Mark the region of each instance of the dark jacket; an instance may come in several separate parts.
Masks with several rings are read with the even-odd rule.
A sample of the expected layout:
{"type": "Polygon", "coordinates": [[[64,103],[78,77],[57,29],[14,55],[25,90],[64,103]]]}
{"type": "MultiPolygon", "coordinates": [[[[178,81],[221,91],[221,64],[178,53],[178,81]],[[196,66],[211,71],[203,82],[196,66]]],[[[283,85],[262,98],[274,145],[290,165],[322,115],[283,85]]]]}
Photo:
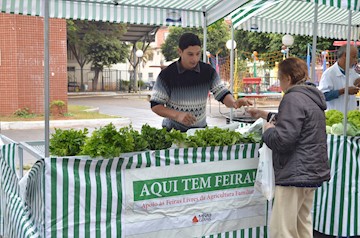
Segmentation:
{"type": "Polygon", "coordinates": [[[263,136],[263,140],[273,152],[273,161],[276,185],[293,186],[299,187],[308,186],[316,187],[321,185],[321,183],[330,179],[330,170],[327,153],[327,141],[325,115],[326,104],[324,96],[317,88],[303,85],[298,85],[289,89],[284,96],[279,107],[279,112],[277,116],[275,128],[271,128],[264,132],[263,136]]]}

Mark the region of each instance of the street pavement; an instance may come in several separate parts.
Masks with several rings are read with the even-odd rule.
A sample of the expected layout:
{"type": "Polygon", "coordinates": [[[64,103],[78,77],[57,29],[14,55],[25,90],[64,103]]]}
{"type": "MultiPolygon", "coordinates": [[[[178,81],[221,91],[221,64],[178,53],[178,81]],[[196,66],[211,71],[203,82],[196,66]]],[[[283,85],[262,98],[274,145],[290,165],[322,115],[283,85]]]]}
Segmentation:
{"type": "MultiPolygon", "coordinates": [[[[87,94],[69,95],[68,102],[71,105],[83,105],[98,108],[100,113],[128,118],[129,118],[134,129],[139,130],[146,123],[153,127],[161,128],[162,117],[159,116],[152,112],[150,108],[150,104],[145,92],[145,94],[106,94],[99,95],[87,94]]],[[[0,134],[4,135],[9,138],[17,142],[21,142],[44,141],[45,136],[44,129],[31,129],[21,130],[1,130],[0,134]]],[[[226,120],[222,113],[229,113],[230,109],[228,109],[223,105],[213,99],[209,99],[207,107],[207,121],[209,126],[220,126],[226,124],[226,120]]],[[[24,153],[24,165],[30,165],[32,164],[37,160],[28,153],[24,153]]],[[[88,127],[90,132],[95,129],[90,127],[90,128],[86,125],[74,128],[81,128],[88,127]]],[[[54,131],[52,128],[50,134],[54,131]]]]}

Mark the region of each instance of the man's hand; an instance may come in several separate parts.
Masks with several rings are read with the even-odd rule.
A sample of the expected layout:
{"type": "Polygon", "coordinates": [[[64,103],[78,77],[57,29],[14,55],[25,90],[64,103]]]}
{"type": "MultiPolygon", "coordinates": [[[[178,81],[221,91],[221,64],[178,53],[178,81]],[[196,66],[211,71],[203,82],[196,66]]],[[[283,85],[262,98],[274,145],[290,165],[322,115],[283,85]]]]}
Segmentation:
{"type": "Polygon", "coordinates": [[[266,111],[255,108],[249,108],[246,110],[250,115],[250,116],[256,119],[260,118],[267,119],[268,113],[267,111],[266,113],[266,111]]]}
{"type": "Polygon", "coordinates": [[[353,95],[358,93],[359,89],[359,87],[351,86],[348,88],[349,92],[348,90],[349,94],[349,95],[353,95]]]}
{"type": "MultiPolygon", "coordinates": [[[[360,88],[358,87],[353,86],[349,86],[348,90],[348,94],[350,95],[354,95],[357,94],[360,88]]],[[[345,88],[343,88],[339,90],[339,95],[344,95],[345,93],[345,88]]]]}
{"type": "Polygon", "coordinates": [[[175,118],[176,121],[187,126],[189,126],[193,125],[196,121],[196,117],[189,113],[183,112],[178,112],[175,118]]]}
{"type": "Polygon", "coordinates": [[[359,87],[360,87],[360,77],[356,79],[355,78],[354,85],[354,86],[359,87]]]}
{"type": "Polygon", "coordinates": [[[249,106],[253,105],[251,101],[249,99],[245,98],[243,98],[236,100],[233,104],[233,108],[237,109],[243,106],[249,106]]]}

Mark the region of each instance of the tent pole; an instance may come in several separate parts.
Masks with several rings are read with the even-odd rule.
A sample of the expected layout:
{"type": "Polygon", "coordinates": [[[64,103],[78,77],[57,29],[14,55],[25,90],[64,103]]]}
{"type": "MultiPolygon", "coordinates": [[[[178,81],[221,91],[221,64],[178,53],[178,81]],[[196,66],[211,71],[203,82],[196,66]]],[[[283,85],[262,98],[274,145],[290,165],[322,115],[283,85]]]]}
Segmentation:
{"type": "Polygon", "coordinates": [[[347,129],[347,117],[348,107],[348,103],[349,97],[348,99],[349,93],[348,95],[349,80],[349,76],[350,58],[350,52],[351,30],[351,21],[352,13],[350,9],[348,12],[348,34],[347,39],[346,58],[346,64],[345,69],[346,79],[344,96],[345,98],[345,102],[344,109],[345,107],[344,114],[344,135],[346,135],[347,129]]]}
{"type": "MultiPolygon", "coordinates": [[[[230,93],[233,94],[234,75],[234,29],[232,21],[231,22],[231,42],[230,59],[230,93]]],[[[230,123],[234,122],[233,121],[233,108],[230,108],[230,123]]]]}
{"type": "Polygon", "coordinates": [[[308,71],[308,75],[311,75],[311,66],[310,59],[311,61],[310,50],[310,45],[308,42],[307,47],[307,63],[308,71]]]}
{"type": "Polygon", "coordinates": [[[316,68],[315,70],[316,62],[316,57],[317,39],[318,20],[318,3],[314,3],[314,14],[313,33],[313,39],[311,57],[311,81],[315,83],[316,83],[316,68]]]}
{"type": "Polygon", "coordinates": [[[45,114],[45,157],[49,157],[49,100],[49,93],[50,89],[49,84],[49,1],[47,0],[43,0],[44,12],[44,86],[45,100],[44,104],[45,114]]]}
{"type": "Polygon", "coordinates": [[[206,55],[207,47],[207,23],[206,10],[206,6],[204,6],[202,7],[203,13],[203,62],[206,63],[207,61],[207,53],[206,55]]]}

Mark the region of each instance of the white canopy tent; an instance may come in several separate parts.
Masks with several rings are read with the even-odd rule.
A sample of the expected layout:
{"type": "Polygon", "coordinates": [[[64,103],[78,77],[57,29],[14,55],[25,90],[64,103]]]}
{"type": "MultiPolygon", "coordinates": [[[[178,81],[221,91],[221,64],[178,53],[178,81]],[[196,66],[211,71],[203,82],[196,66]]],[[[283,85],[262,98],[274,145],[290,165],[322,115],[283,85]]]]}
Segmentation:
{"type": "MultiPolygon", "coordinates": [[[[262,15],[264,9],[271,9],[284,3],[280,0],[200,0],[196,1],[180,0],[176,1],[170,0],[28,0],[24,1],[12,0],[0,0],[0,4],[1,12],[8,13],[38,16],[44,17],[44,58],[45,78],[44,82],[45,100],[45,155],[49,156],[49,63],[48,20],[50,17],[54,18],[77,19],[116,22],[136,24],[160,25],[190,27],[198,27],[202,26],[204,29],[204,51],[203,55],[205,60],[206,54],[206,27],[218,20],[232,13],[230,16],[234,21],[233,27],[239,27],[243,22],[251,20],[254,15],[262,15]]],[[[328,6],[336,12],[350,9],[358,12],[360,7],[357,0],[342,0],[340,1],[324,0],[319,2],[319,6],[328,6]]],[[[312,4],[318,0],[304,0],[302,1],[288,1],[291,2],[301,2],[310,6],[310,4],[317,8],[318,4],[312,4]]],[[[317,17],[315,16],[313,31],[313,36],[317,34],[317,17]]],[[[300,11],[308,8],[294,9],[294,11],[300,11]]],[[[345,13],[343,12],[339,15],[345,18],[345,13]]],[[[235,52],[231,49],[231,56],[235,52]]],[[[329,14],[329,19],[334,15],[329,14]]],[[[315,15],[317,15],[317,10],[315,10],[315,15]]]]}

